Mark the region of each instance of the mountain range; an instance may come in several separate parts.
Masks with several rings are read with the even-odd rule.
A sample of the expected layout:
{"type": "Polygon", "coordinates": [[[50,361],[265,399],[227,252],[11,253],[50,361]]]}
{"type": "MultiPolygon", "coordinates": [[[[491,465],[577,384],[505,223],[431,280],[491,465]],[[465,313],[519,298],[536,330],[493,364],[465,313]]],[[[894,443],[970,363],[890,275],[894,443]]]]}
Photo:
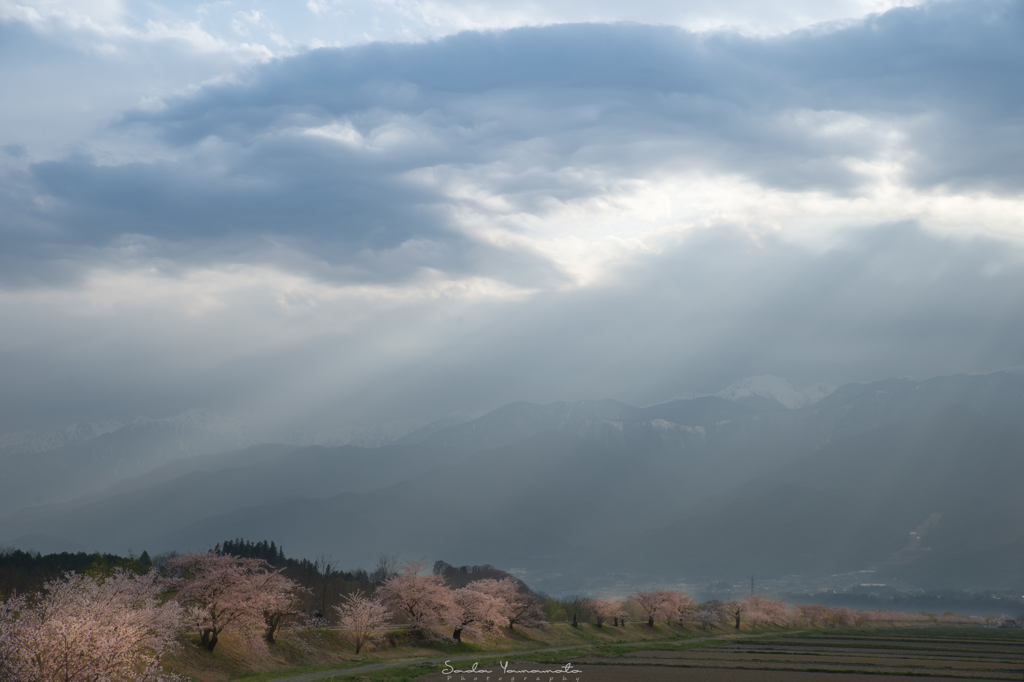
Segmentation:
{"type": "Polygon", "coordinates": [[[1013,370],[983,375],[958,375],[919,381],[907,378],[800,390],[775,377],[748,378],[718,393],[636,408],[614,400],[508,405],[469,421],[425,426],[375,448],[261,444],[232,448],[234,433],[205,436],[180,428],[178,451],[142,461],[111,445],[121,428],[95,437],[87,459],[70,463],[66,449],[0,458],[3,492],[12,491],[18,503],[6,502],[0,520],[0,544],[41,550],[163,551],[197,549],[234,537],[273,539],[297,557],[329,553],[351,565],[370,565],[381,552],[470,564],[490,563],[527,572],[548,587],[609,584],[627,576],[654,582],[763,576],[801,576],[805,580],[869,571],[873,581],[936,587],[1006,588],[1024,585],[1024,498],[1016,489],[1024,471],[1024,375],[1013,370]],[[53,462],[63,497],[37,505],[53,462]],[[105,467],[103,476],[84,476],[97,461],[105,467]],[[66,483],[78,476],[87,489],[66,483]]]}

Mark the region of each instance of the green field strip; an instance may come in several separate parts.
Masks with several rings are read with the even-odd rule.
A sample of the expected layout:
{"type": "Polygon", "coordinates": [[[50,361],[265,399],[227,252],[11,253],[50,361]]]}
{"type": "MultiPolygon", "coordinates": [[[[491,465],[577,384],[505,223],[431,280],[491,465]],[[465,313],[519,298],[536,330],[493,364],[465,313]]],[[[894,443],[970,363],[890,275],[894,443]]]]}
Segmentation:
{"type": "MultiPolygon", "coordinates": [[[[1001,663],[985,662],[981,665],[976,662],[956,662],[963,665],[953,665],[948,661],[937,661],[931,665],[927,664],[930,659],[907,658],[889,662],[837,660],[833,662],[820,660],[806,661],[807,665],[843,665],[900,668],[919,668],[961,670],[998,670],[1024,673],[1024,667],[1018,663],[1001,663]]],[[[677,661],[683,663],[700,661],[706,663],[718,662],[723,663],[780,663],[801,664],[805,662],[790,656],[780,656],[776,658],[737,658],[731,659],[719,657],[697,658],[690,657],[682,658],[660,657],[651,657],[640,659],[631,658],[627,659],[630,665],[641,665],[656,661],[670,662],[677,661]]],[[[592,657],[580,659],[580,663],[596,660],[592,657]]],[[[617,657],[607,657],[608,660],[624,660],[617,657]]]]}
{"type": "Polygon", "coordinates": [[[809,633],[801,636],[802,639],[828,641],[856,641],[860,642],[879,641],[896,641],[933,643],[938,642],[961,642],[967,644],[983,642],[987,646],[1012,646],[1024,642],[1024,631],[1017,631],[1020,633],[1009,636],[990,637],[978,636],[974,637],[958,636],[947,636],[925,637],[920,635],[910,636],[860,636],[852,634],[845,635],[809,633]]]}
{"type": "Polygon", "coordinates": [[[834,648],[892,650],[899,650],[960,653],[985,653],[1002,654],[1009,653],[1004,649],[994,649],[986,647],[951,647],[941,644],[936,644],[932,646],[908,646],[903,643],[895,643],[891,645],[877,644],[865,644],[852,643],[848,644],[811,642],[803,645],[799,642],[787,641],[786,646],[808,646],[818,648],[834,648]]]}
{"type": "MultiPolygon", "coordinates": [[[[787,645],[778,646],[763,646],[746,648],[742,650],[753,653],[783,652],[804,653],[811,655],[833,655],[838,651],[849,651],[853,655],[866,655],[866,652],[877,652],[881,655],[920,654],[927,653],[931,656],[953,657],[960,658],[998,658],[1006,660],[1024,659],[1024,651],[1010,653],[1005,651],[994,652],[969,649],[949,649],[944,647],[936,649],[912,648],[897,646],[889,648],[880,646],[874,647],[809,647],[791,646],[787,645]]],[[[728,647],[734,650],[740,650],[740,647],[728,647]]]]}
{"type": "MultiPolygon", "coordinates": [[[[918,671],[910,670],[856,669],[825,667],[804,667],[782,666],[772,667],[741,665],[732,666],[656,663],[646,663],[635,667],[651,667],[718,670],[740,670],[751,671],[841,674],[881,675],[949,679],[1020,680],[1020,671],[994,671],[988,674],[984,671],[965,671],[965,674],[952,674],[941,669],[937,670],[931,669],[918,671]]],[[[604,661],[579,662],[580,666],[587,665],[629,666],[620,662],[604,661]]]]}
{"type": "MultiPolygon", "coordinates": [[[[932,660],[949,665],[958,664],[980,666],[986,665],[1011,666],[1017,666],[1024,670],[1024,661],[988,660],[929,657],[925,660],[932,660]]],[[[806,659],[819,660],[827,656],[815,654],[808,656],[798,653],[770,653],[760,652],[756,653],[738,652],[746,660],[772,660],[772,658],[788,660],[806,659]]],[[[910,661],[921,660],[923,657],[913,656],[880,656],[833,654],[827,657],[835,658],[852,659],[850,663],[859,663],[858,659],[889,659],[895,661],[910,661]]],[[[706,655],[706,660],[730,660],[729,652],[718,656],[712,655],[706,655]]],[[[661,656],[647,656],[647,658],[684,660],[684,657],[661,656]]],[[[627,656],[626,660],[634,660],[641,657],[627,656]]]]}
{"type": "Polygon", "coordinates": [[[978,646],[995,650],[1022,646],[1024,638],[1010,642],[984,642],[959,638],[955,639],[929,639],[873,638],[869,639],[845,638],[828,639],[808,637],[787,639],[787,641],[802,641],[819,643],[848,644],[852,645],[857,644],[894,643],[901,643],[909,646],[918,645],[935,645],[978,646]]]}

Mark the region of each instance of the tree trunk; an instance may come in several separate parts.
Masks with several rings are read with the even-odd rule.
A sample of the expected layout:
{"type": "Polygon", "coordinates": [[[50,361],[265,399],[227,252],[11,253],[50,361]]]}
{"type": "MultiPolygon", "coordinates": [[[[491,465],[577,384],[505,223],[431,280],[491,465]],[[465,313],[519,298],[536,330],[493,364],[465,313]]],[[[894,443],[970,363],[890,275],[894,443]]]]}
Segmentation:
{"type": "Polygon", "coordinates": [[[654,627],[654,620],[653,616],[650,616],[649,619],[648,623],[649,627],[654,627]]]}
{"type": "Polygon", "coordinates": [[[216,646],[218,639],[218,635],[214,630],[211,634],[207,647],[208,651],[212,652],[216,646]]]}
{"type": "Polygon", "coordinates": [[[461,643],[461,636],[463,628],[462,627],[454,629],[452,637],[455,642],[461,643]]]}
{"type": "Polygon", "coordinates": [[[277,614],[272,616],[265,616],[266,627],[264,636],[266,641],[270,644],[274,644],[276,632],[280,627],[284,619],[284,614],[277,614]]]}
{"type": "Polygon", "coordinates": [[[738,613],[735,617],[735,629],[739,630],[740,628],[741,621],[741,617],[738,613]]]}
{"type": "Polygon", "coordinates": [[[578,628],[578,624],[577,615],[574,611],[573,617],[573,621],[572,625],[574,628],[578,628]]]}

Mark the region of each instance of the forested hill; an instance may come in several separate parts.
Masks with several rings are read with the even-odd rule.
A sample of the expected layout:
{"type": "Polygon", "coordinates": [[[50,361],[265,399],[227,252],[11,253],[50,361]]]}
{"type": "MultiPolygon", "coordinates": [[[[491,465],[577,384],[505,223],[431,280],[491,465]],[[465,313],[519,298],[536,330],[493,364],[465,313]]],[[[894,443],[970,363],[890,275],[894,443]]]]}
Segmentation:
{"type": "Polygon", "coordinates": [[[154,563],[146,550],[139,556],[121,556],[114,554],[88,553],[84,552],[72,553],[65,552],[44,555],[37,552],[10,549],[0,552],[0,601],[14,593],[23,594],[37,592],[45,582],[59,578],[66,573],[71,572],[94,575],[104,575],[116,569],[121,569],[138,573],[146,573],[154,563]]]}
{"type": "MultiPolygon", "coordinates": [[[[308,609],[323,612],[345,595],[359,591],[367,593],[400,569],[397,557],[382,556],[371,572],[361,568],[343,570],[338,568],[340,561],[328,556],[298,559],[286,556],[283,548],[272,541],[253,542],[239,538],[224,541],[211,550],[218,554],[261,559],[310,591],[308,609]]],[[[143,574],[152,569],[159,570],[168,559],[178,553],[172,552],[151,557],[147,550],[138,556],[79,552],[43,554],[36,552],[9,549],[0,552],[0,601],[14,594],[31,594],[39,591],[46,582],[60,578],[70,572],[98,576],[108,575],[117,569],[143,574]]],[[[443,577],[447,586],[456,589],[478,580],[512,578],[519,584],[521,592],[537,595],[522,581],[507,572],[488,564],[456,567],[442,561],[436,561],[432,572],[443,577]]]]}

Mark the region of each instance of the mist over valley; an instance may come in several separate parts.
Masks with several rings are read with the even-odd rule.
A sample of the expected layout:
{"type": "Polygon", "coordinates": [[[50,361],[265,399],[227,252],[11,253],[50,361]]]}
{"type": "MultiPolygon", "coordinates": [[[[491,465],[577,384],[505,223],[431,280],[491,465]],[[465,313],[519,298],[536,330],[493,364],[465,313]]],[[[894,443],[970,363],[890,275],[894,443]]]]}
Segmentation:
{"type": "Polygon", "coordinates": [[[6,512],[0,520],[0,544],[44,551],[160,552],[201,550],[233,537],[272,538],[296,557],[331,554],[354,566],[370,566],[382,552],[444,559],[457,565],[489,563],[516,569],[540,590],[610,589],[629,580],[668,584],[742,580],[751,574],[794,590],[839,584],[845,590],[866,582],[895,589],[1009,590],[1019,585],[1018,566],[1024,550],[1018,484],[1023,474],[1024,373],[1003,371],[985,375],[957,375],[920,381],[905,378],[841,386],[793,404],[793,395],[804,395],[783,379],[762,376],[739,382],[715,395],[686,398],[639,408],[611,400],[538,404],[515,402],[463,423],[413,430],[377,447],[231,443],[244,433],[213,417],[132,423],[89,439],[38,453],[8,453],[3,457],[6,512]],[[50,504],[15,504],[57,494],[50,504]]]}

